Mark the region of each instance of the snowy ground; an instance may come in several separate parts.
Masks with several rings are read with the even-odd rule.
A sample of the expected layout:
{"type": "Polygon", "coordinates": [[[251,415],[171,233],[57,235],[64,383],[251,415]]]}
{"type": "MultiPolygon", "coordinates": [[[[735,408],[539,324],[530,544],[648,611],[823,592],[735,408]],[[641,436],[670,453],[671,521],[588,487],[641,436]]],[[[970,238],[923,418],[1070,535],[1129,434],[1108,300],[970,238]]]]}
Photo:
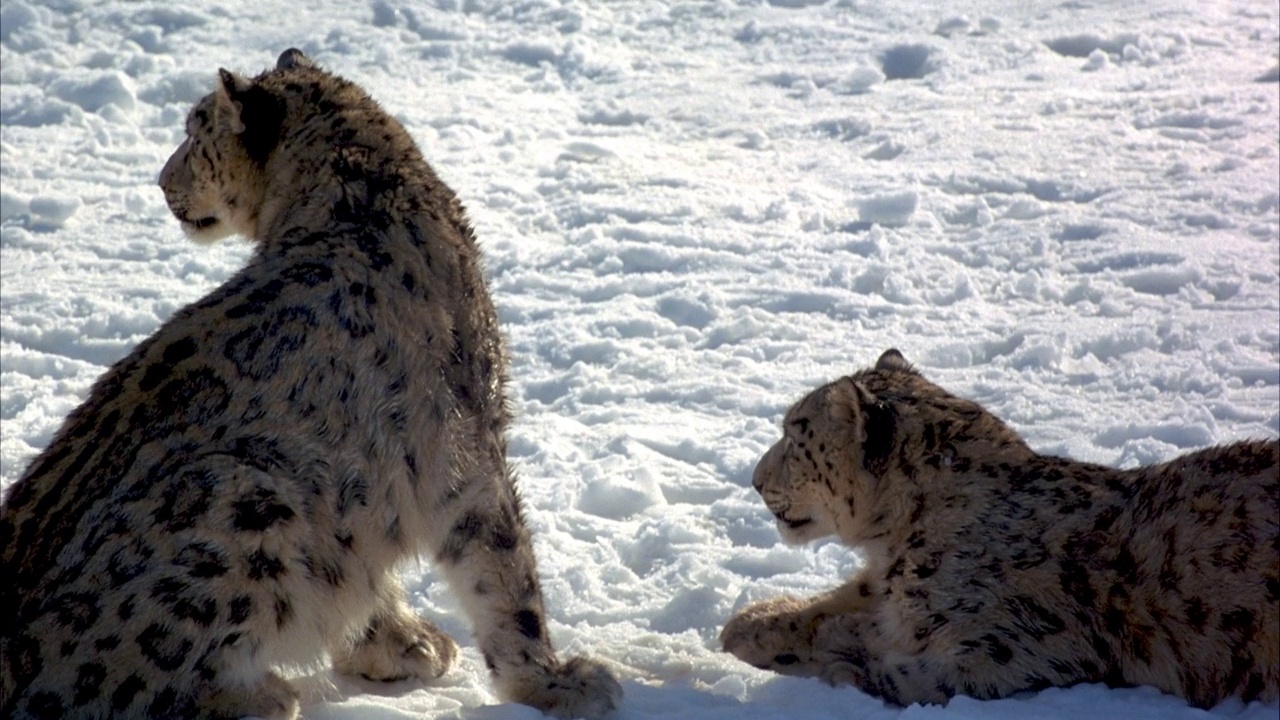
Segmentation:
{"type": "MultiPolygon", "coordinates": [[[[959,697],[946,707],[893,709],[859,692],[758,672],[717,651],[717,630],[736,607],[776,593],[816,593],[856,567],[856,556],[833,544],[786,549],[748,480],[785,407],[815,384],[866,365],[894,345],[943,385],[985,403],[1043,451],[1123,465],[1160,461],[1201,445],[1280,433],[1280,12],[1274,2],[1196,0],[918,3],[788,0],[745,2],[490,0],[277,2],[216,0],[190,10],[166,1],[6,0],[0,13],[0,280],[0,479],[11,484],[101,372],[182,305],[205,294],[245,260],[242,243],[200,249],[184,241],[153,182],[192,102],[208,90],[219,65],[255,74],[291,44],[365,87],[407,125],[437,169],[467,202],[481,238],[512,357],[513,396],[519,416],[510,443],[528,501],[557,645],[605,658],[625,680],[621,718],[1197,718],[1205,715],[1153,690],[1082,686],[989,703],[959,697]]],[[[407,569],[417,605],[468,645],[458,666],[431,687],[310,678],[307,718],[539,718],[531,709],[494,702],[457,605],[429,567],[407,569]]],[[[1275,719],[1278,707],[1227,702],[1214,716],[1275,719]]]]}

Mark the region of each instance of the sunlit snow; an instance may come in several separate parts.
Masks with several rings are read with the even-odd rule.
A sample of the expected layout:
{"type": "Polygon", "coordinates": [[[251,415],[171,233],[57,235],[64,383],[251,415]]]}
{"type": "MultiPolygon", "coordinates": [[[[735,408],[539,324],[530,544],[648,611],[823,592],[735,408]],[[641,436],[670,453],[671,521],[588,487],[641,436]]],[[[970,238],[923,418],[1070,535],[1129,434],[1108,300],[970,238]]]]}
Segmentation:
{"type": "MultiPolygon", "coordinates": [[[[815,384],[856,370],[894,345],[934,380],[991,408],[1040,451],[1124,466],[1157,462],[1204,445],[1280,433],[1280,11],[1275,2],[975,0],[971,2],[580,0],[310,1],[6,0],[0,12],[0,481],[12,484],[101,372],[181,307],[212,289],[245,262],[246,245],[192,246],[167,211],[154,178],[181,136],[187,107],[210,89],[218,66],[256,74],[289,45],[362,85],[404,124],[471,211],[511,353],[511,397],[519,418],[510,433],[558,648],[598,656],[616,668],[627,693],[618,718],[795,719],[1123,718],[1192,720],[1206,714],[1155,690],[1076,686],[986,703],[958,697],[945,707],[892,708],[859,691],[757,671],[718,651],[718,628],[744,603],[783,593],[814,594],[857,569],[857,555],[832,543],[785,548],[749,479],[785,408],[815,384]]],[[[455,600],[428,564],[405,568],[415,604],[465,645],[458,665],[433,685],[365,683],[322,674],[303,679],[308,719],[386,720],[416,717],[529,720],[538,712],[496,702],[455,600]]],[[[1275,720],[1278,706],[1227,701],[1212,716],[1275,720]]]]}

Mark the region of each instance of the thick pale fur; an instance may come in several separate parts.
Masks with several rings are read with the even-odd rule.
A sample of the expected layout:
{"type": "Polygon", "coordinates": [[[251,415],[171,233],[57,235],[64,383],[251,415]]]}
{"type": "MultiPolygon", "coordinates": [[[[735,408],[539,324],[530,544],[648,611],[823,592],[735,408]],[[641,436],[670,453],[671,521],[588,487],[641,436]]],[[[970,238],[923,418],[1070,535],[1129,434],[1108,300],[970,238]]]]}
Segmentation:
{"type": "Polygon", "coordinates": [[[1123,470],[1036,454],[1005,424],[975,403],[957,397],[928,381],[892,349],[872,368],[818,388],[788,410],[783,423],[784,437],[765,454],[755,471],[754,484],[775,516],[784,539],[795,544],[831,534],[865,552],[866,568],[833,590],[810,600],[783,597],[749,606],[733,617],[720,634],[724,648],[748,663],[779,672],[853,684],[894,704],[944,703],[956,693],[983,698],[1082,682],[1153,686],[1207,708],[1229,697],[1275,701],[1280,691],[1280,445],[1275,440],[1242,442],[1195,452],[1157,466],[1123,470]]]}
{"type": "Polygon", "coordinates": [[[451,639],[407,608],[395,568],[416,555],[436,560],[473,621],[476,638],[501,697],[566,717],[604,715],[619,701],[620,686],[602,666],[584,658],[559,661],[550,643],[532,547],[505,454],[506,402],[502,343],[471,228],[455,195],[433,173],[404,129],[355,85],[315,67],[300,51],[289,50],[274,69],[250,80],[221,70],[216,90],[190,111],[186,139],[165,166],[159,181],[174,214],[191,237],[204,241],[239,233],[257,245],[249,265],[202,300],[183,309],[103,376],[9,493],[0,514],[3,717],[296,717],[299,699],[278,671],[322,662],[328,652],[339,671],[377,679],[432,678],[444,673],[457,651],[451,639]]]}

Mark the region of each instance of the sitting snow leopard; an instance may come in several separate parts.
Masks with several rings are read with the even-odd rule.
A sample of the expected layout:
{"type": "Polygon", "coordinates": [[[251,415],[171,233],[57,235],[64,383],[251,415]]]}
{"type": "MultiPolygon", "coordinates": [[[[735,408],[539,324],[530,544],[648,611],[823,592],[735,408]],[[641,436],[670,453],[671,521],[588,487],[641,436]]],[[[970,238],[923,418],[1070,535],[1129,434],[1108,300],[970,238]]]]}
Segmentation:
{"type": "Polygon", "coordinates": [[[279,673],[332,659],[337,671],[380,680],[438,677],[456,656],[453,640],[409,609],[395,568],[404,560],[424,555],[436,561],[473,621],[476,639],[500,696],[564,717],[600,717],[617,705],[621,686],[603,666],[582,657],[561,661],[551,646],[531,541],[505,454],[504,350],[471,228],[453,192],[435,175],[405,130],[356,85],[318,68],[298,50],[288,50],[273,69],[250,80],[221,69],[214,91],[191,109],[183,142],[161,172],[160,184],[173,214],[193,240],[210,241],[238,232],[256,245],[249,265],[203,299],[181,310],[131,353],[109,369],[8,494],[0,514],[1,716],[17,718],[296,718],[299,695],[279,673]]]}
{"type": "Polygon", "coordinates": [[[976,403],[955,397],[922,376],[892,349],[872,368],[817,388],[790,409],[783,420],[784,437],[760,460],[753,479],[786,542],[796,544],[832,534],[865,552],[865,569],[835,589],[812,599],[778,598],[751,605],[732,617],[720,634],[724,649],[752,665],[786,674],[819,677],[833,684],[852,684],[893,704],[944,703],[956,693],[983,698],[1082,682],[1154,686],[1206,709],[1229,697],[1275,701],[1280,689],[1280,443],[1253,440],[1195,452],[1157,466],[1122,470],[1034,453],[1011,429],[976,403]]]}

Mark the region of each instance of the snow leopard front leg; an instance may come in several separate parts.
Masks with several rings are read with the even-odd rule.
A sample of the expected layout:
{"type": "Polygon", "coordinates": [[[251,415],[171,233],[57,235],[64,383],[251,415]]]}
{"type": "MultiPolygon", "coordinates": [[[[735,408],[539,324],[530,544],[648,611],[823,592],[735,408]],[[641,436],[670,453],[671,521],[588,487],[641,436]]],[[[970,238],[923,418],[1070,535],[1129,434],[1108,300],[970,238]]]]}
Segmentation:
{"type": "Polygon", "coordinates": [[[825,666],[815,654],[814,641],[820,626],[829,618],[861,612],[874,605],[880,596],[881,589],[868,579],[854,578],[828,592],[806,600],[789,597],[778,597],[750,605],[733,616],[721,631],[720,640],[725,651],[756,667],[790,675],[807,677],[822,676],[825,666]]]}
{"type": "Polygon", "coordinates": [[[831,595],[813,600],[779,597],[749,606],[730,619],[721,633],[721,642],[726,651],[753,666],[787,675],[818,678],[832,685],[853,685],[893,703],[906,705],[912,702],[944,702],[955,690],[946,691],[934,665],[926,655],[902,652],[893,646],[893,634],[887,634],[877,613],[869,608],[830,613],[822,611],[823,599],[830,600],[831,595]]]}
{"type": "Polygon", "coordinates": [[[720,640],[724,650],[752,666],[786,674],[807,677],[816,676],[821,670],[813,661],[813,636],[821,616],[811,613],[812,601],[783,596],[752,604],[736,614],[728,621],[720,634],[720,640]]]}
{"type": "Polygon", "coordinates": [[[496,451],[486,459],[471,465],[469,476],[460,480],[460,495],[447,502],[456,509],[453,521],[433,552],[443,572],[471,619],[477,641],[501,698],[522,703],[561,718],[599,718],[613,710],[621,696],[621,687],[609,671],[597,662],[578,656],[561,663],[550,642],[531,539],[523,520],[519,499],[501,453],[496,451]]]}
{"type": "Polygon", "coordinates": [[[376,681],[394,681],[412,678],[430,680],[441,676],[456,658],[457,646],[451,638],[431,622],[418,616],[407,604],[403,587],[393,575],[384,581],[379,604],[361,635],[353,640],[345,639],[331,650],[334,668],[339,673],[359,676],[376,681]]]}

